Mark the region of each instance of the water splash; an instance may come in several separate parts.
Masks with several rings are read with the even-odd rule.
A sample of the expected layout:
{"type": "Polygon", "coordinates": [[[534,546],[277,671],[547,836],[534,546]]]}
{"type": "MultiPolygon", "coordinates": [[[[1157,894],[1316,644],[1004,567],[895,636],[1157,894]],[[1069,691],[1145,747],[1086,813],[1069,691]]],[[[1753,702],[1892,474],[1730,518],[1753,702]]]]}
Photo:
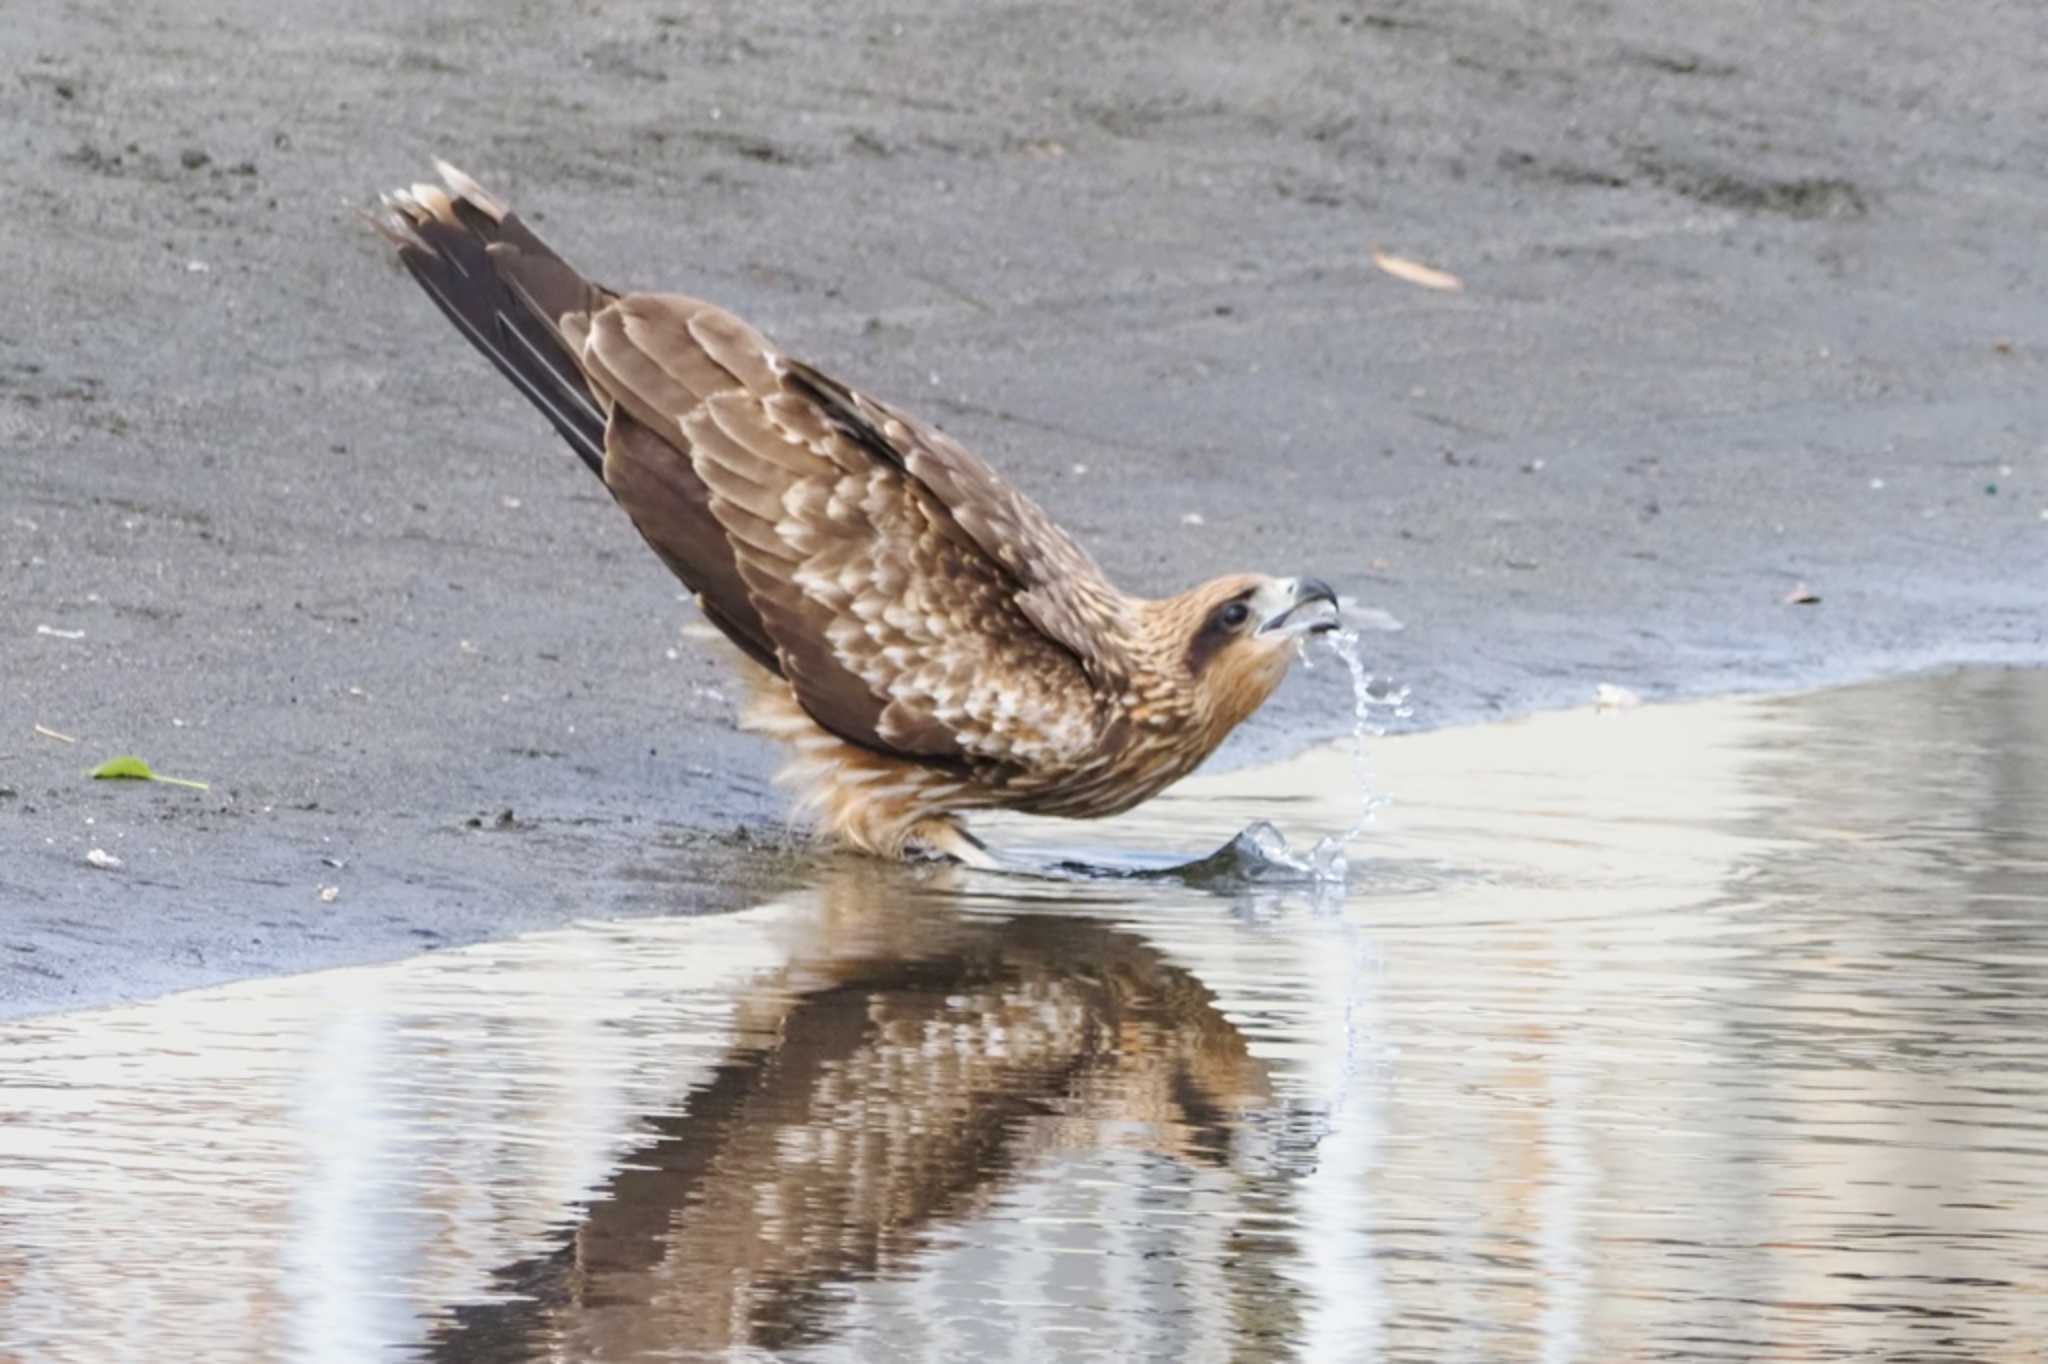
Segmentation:
{"type": "MultiPolygon", "coordinates": [[[[1412,716],[1406,687],[1376,689],[1360,652],[1360,637],[1356,629],[1346,628],[1321,635],[1326,647],[1344,662],[1353,685],[1352,769],[1359,803],[1355,820],[1343,834],[1320,837],[1306,855],[1310,868],[1320,884],[1347,884],[1350,871],[1348,849],[1376,820],[1378,812],[1391,798],[1377,789],[1369,744],[1387,731],[1375,713],[1384,710],[1397,720],[1412,716]]],[[[1314,1140],[1319,1151],[1343,1129],[1354,1081],[1367,1059],[1368,1047],[1362,1036],[1372,989],[1368,979],[1376,960],[1367,937],[1355,921],[1345,920],[1343,929],[1349,952],[1349,967],[1344,988],[1343,1056],[1317,1119],[1314,1140]]],[[[1304,665],[1313,666],[1305,640],[1302,652],[1304,665]]]]}
{"type": "Polygon", "coordinates": [[[1248,827],[1230,848],[1244,861],[1319,882],[1340,885],[1348,881],[1350,869],[1348,849],[1373,823],[1390,798],[1376,789],[1369,747],[1371,740],[1384,736],[1387,727],[1378,717],[1382,712],[1395,719],[1406,719],[1413,713],[1408,703],[1409,691],[1387,683],[1377,687],[1363,660],[1358,630],[1346,628],[1302,638],[1299,646],[1304,667],[1314,668],[1313,646],[1326,648],[1345,664],[1353,685],[1353,773],[1359,802],[1356,820],[1342,833],[1323,836],[1307,849],[1297,850],[1277,827],[1264,820],[1248,827]]]}
{"type": "Polygon", "coordinates": [[[1215,852],[1192,861],[1161,865],[1121,866],[1069,859],[1043,869],[1059,875],[1144,879],[1169,879],[1217,889],[1265,885],[1288,886],[1310,885],[1339,893],[1348,884],[1351,869],[1347,849],[1365,833],[1391,798],[1376,790],[1369,744],[1387,732],[1380,715],[1403,720],[1412,715],[1408,691],[1369,674],[1360,651],[1361,637],[1357,630],[1345,628],[1302,639],[1297,643],[1304,668],[1315,667],[1310,647],[1318,641],[1346,665],[1353,689],[1352,770],[1357,789],[1357,815],[1343,833],[1324,835],[1312,844],[1297,848],[1282,830],[1269,821],[1255,821],[1215,852]]]}
{"type": "Polygon", "coordinates": [[[1388,710],[1395,719],[1411,715],[1406,688],[1376,693],[1360,652],[1360,635],[1353,629],[1343,629],[1322,635],[1325,645],[1345,663],[1353,683],[1353,775],[1358,788],[1359,807],[1356,820],[1343,835],[1322,837],[1311,850],[1310,857],[1322,878],[1342,881],[1347,878],[1349,869],[1346,850],[1375,820],[1378,812],[1390,799],[1376,788],[1369,747],[1370,740],[1384,736],[1387,728],[1375,718],[1375,708],[1388,710]]]}

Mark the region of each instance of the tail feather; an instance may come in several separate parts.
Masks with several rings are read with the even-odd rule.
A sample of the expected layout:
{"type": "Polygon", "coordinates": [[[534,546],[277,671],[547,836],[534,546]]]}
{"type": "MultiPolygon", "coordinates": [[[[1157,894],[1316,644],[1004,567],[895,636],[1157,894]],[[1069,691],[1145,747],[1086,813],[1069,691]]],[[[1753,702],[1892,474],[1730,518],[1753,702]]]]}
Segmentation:
{"type": "MultiPolygon", "coordinates": [[[[458,330],[539,409],[621,504],[654,551],[696,596],[706,618],[771,675],[783,673],[779,652],[743,575],[734,545],[712,508],[712,493],[693,465],[691,441],[681,425],[686,409],[740,382],[688,332],[678,344],[687,374],[700,382],[701,392],[671,374],[662,395],[676,404],[666,411],[613,378],[586,343],[595,326],[623,327],[620,296],[582,277],[486,190],[447,163],[437,163],[444,185],[417,185],[385,195],[386,214],[370,221],[390,240],[407,269],[458,330]]],[[[752,344],[741,356],[766,372],[765,344],[735,320],[693,300],[666,299],[725,322],[728,344],[752,344]]],[[[661,361],[633,352],[644,366],[660,372],[661,361]]],[[[649,306],[663,317],[658,296],[649,306]]]]}
{"type": "Polygon", "coordinates": [[[440,168],[449,188],[420,185],[385,197],[392,216],[377,224],[394,242],[404,265],[450,321],[540,410],[591,471],[602,477],[608,412],[583,375],[560,332],[560,318],[601,307],[611,296],[579,275],[512,214],[465,175],[444,164],[440,168]]]}

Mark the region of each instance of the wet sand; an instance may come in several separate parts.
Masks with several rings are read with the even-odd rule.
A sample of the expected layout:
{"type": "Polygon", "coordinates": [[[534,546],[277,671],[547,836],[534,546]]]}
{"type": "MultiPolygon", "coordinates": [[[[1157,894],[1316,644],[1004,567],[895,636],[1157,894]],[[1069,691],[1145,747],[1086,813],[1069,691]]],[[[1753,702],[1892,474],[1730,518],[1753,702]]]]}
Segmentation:
{"type": "MultiPolygon", "coordinates": [[[[10,18],[0,86],[0,245],[14,300],[0,339],[0,887],[7,918],[0,1013],[35,1012],[269,972],[377,958],[588,916],[748,904],[796,876],[765,749],[733,732],[725,661],[692,635],[674,585],[536,416],[432,313],[354,212],[441,153],[509,195],[574,261],[613,284],[688,289],[733,305],[797,353],[940,420],[1044,501],[1131,587],[1164,592],[1225,567],[1315,572],[1408,626],[1374,638],[1376,669],[1413,687],[1417,727],[1583,702],[1602,681],[1658,696],[1806,685],[1966,660],[2042,661],[2048,549],[2038,71],[2048,18],[2037,6],[1633,9],[1557,3],[1238,5],[1191,22],[1169,7],[817,8],[373,4],[38,5],[10,18]],[[211,791],[84,781],[94,762],[133,751],[211,791]],[[1434,294],[1373,269],[1375,245],[1457,272],[1467,288],[1434,294]]],[[[1224,755],[1236,764],[1293,750],[1345,727],[1344,679],[1328,669],[1297,679],[1224,755]]]]}

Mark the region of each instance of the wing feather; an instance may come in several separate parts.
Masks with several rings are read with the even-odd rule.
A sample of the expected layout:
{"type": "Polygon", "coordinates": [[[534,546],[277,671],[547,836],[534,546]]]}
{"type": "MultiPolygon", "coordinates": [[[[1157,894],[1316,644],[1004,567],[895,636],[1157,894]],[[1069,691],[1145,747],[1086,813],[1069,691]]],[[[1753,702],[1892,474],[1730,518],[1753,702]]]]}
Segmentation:
{"type": "Polygon", "coordinates": [[[987,463],[935,428],[861,395],[805,364],[788,362],[791,378],[843,432],[878,456],[894,460],[946,508],[960,531],[1019,583],[1018,606],[1037,629],[1071,650],[1094,681],[1109,690],[1120,687],[1125,676],[1123,600],[1090,555],[1038,506],[1006,482],[987,463]]]}
{"type": "Polygon", "coordinates": [[[677,419],[697,403],[741,383],[739,376],[696,341],[692,322],[713,305],[679,295],[628,295],[608,315],[615,317],[618,339],[635,350],[641,359],[655,367],[673,387],[666,407],[677,419]]]}
{"type": "Polygon", "coordinates": [[[747,324],[706,302],[678,295],[618,294],[582,278],[475,182],[443,166],[447,189],[425,185],[391,195],[385,230],[420,283],[473,343],[533,401],[605,482],[652,548],[694,592],[707,617],[758,662],[784,675],[801,705],[826,728],[855,744],[960,769],[959,777],[1005,783],[1026,772],[1069,767],[1113,721],[1102,690],[1118,599],[1078,547],[980,461],[939,434],[781,355],[747,324]]]}
{"type": "Polygon", "coordinates": [[[703,305],[690,314],[687,323],[690,334],[699,349],[757,397],[766,397],[780,390],[782,383],[771,362],[772,347],[758,332],[728,312],[710,305],[703,305]]]}
{"type": "Polygon", "coordinates": [[[652,548],[693,591],[708,618],[751,657],[769,668],[776,667],[774,643],[744,581],[725,528],[712,513],[710,494],[687,460],[679,459],[674,444],[621,407],[615,408],[607,428],[603,474],[608,487],[652,548]]]}
{"type": "Polygon", "coordinates": [[[757,332],[718,308],[684,296],[641,294],[559,322],[592,384],[613,407],[605,479],[643,534],[699,596],[710,620],[786,678],[809,715],[843,739],[878,750],[925,760],[1012,771],[1068,762],[1087,750],[1103,724],[1100,680],[1111,672],[1118,598],[1085,552],[978,459],[943,436],[779,355],[757,332]]]}

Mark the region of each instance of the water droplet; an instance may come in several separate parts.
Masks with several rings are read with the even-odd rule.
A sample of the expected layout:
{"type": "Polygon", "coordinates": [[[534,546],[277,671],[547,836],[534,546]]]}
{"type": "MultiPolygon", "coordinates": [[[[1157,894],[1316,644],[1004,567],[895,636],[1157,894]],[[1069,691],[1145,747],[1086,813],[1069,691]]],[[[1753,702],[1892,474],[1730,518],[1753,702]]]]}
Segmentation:
{"type": "MultiPolygon", "coordinates": [[[[1279,830],[1265,821],[1253,825],[1242,834],[1237,846],[1270,866],[1299,873],[1319,882],[1340,885],[1347,881],[1350,869],[1347,850],[1375,819],[1387,798],[1375,789],[1369,750],[1370,740],[1384,735],[1386,728],[1375,719],[1375,711],[1382,708],[1401,720],[1412,716],[1406,687],[1375,691],[1374,680],[1364,665],[1358,631],[1346,628],[1312,637],[1344,662],[1353,683],[1353,771],[1359,794],[1358,817],[1346,832],[1322,836],[1304,852],[1297,852],[1279,830]]],[[[1301,640],[1301,659],[1305,667],[1314,668],[1309,637],[1301,640]]]]}

